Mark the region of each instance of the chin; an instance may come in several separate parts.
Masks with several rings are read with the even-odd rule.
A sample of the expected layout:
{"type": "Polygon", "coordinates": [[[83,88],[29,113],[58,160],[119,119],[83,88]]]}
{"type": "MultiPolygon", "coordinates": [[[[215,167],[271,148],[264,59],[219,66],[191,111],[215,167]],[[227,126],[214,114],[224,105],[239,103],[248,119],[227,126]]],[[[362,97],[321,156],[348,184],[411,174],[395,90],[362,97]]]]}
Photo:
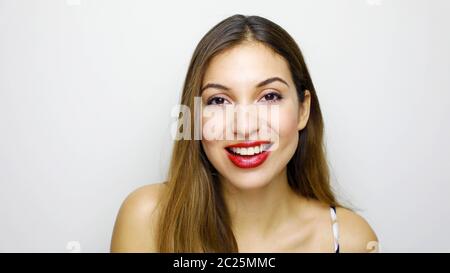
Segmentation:
{"type": "Polygon", "coordinates": [[[224,179],[223,183],[229,183],[234,188],[241,190],[251,190],[256,189],[263,188],[269,185],[273,179],[273,175],[267,173],[262,170],[239,170],[235,171],[223,172],[228,174],[226,175],[222,175],[224,179]]]}

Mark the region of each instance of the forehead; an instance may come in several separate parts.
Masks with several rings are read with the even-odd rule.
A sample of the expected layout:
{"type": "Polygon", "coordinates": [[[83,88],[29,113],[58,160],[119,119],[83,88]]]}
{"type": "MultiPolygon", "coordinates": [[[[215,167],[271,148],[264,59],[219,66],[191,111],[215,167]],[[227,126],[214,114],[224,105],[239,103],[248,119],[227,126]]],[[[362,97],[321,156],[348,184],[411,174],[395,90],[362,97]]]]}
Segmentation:
{"type": "Polygon", "coordinates": [[[268,47],[260,43],[253,42],[238,45],[219,54],[212,59],[206,71],[203,79],[203,83],[215,82],[231,86],[237,86],[252,85],[265,79],[271,77],[278,76],[290,82],[291,80],[289,67],[287,61],[280,55],[268,47]]]}

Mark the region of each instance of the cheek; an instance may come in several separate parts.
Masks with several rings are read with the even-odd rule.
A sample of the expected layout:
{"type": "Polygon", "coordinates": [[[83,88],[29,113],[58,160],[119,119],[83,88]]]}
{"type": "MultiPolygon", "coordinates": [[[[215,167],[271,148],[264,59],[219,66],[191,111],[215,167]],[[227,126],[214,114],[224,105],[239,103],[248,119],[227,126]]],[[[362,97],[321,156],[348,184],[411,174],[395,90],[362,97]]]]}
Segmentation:
{"type": "Polygon", "coordinates": [[[298,109],[293,102],[289,104],[280,107],[279,114],[278,124],[274,124],[275,128],[271,128],[276,132],[279,142],[278,144],[282,150],[289,150],[289,154],[290,153],[297,148],[298,140],[298,109]]]}
{"type": "Polygon", "coordinates": [[[212,156],[211,154],[213,150],[214,152],[214,142],[213,142],[202,140],[201,142],[203,149],[205,152],[208,158],[208,159],[212,156]]]}
{"type": "Polygon", "coordinates": [[[225,134],[226,130],[226,112],[222,108],[210,107],[206,107],[202,113],[202,139],[210,141],[211,140],[220,140],[224,139],[225,134]]]}
{"type": "Polygon", "coordinates": [[[202,138],[201,142],[206,155],[208,159],[216,168],[220,169],[220,165],[222,164],[223,150],[223,144],[221,140],[223,139],[226,126],[225,117],[225,113],[222,108],[212,107],[205,107],[202,113],[202,138]]]}
{"type": "Polygon", "coordinates": [[[221,173],[223,173],[227,169],[226,164],[227,161],[223,159],[226,155],[224,150],[220,141],[213,141],[201,140],[201,143],[207,159],[212,165],[217,170],[221,173]]]}
{"type": "Polygon", "coordinates": [[[293,107],[288,107],[290,108],[282,109],[280,110],[279,125],[278,133],[280,136],[280,138],[287,137],[294,135],[298,133],[298,115],[297,111],[298,110],[293,107]]]}

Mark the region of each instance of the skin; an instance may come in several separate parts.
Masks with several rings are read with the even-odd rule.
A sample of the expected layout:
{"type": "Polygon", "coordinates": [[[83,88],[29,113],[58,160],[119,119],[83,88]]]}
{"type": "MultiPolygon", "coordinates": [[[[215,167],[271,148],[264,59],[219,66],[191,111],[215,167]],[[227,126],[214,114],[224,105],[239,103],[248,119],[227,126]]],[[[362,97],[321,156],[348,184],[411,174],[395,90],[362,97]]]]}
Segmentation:
{"type": "MultiPolygon", "coordinates": [[[[310,92],[306,91],[304,103],[299,102],[287,62],[280,56],[268,48],[258,43],[245,43],[221,53],[213,58],[204,76],[203,83],[216,83],[229,87],[228,91],[209,87],[202,92],[203,109],[215,111],[227,105],[279,105],[279,122],[276,127],[271,121],[251,125],[244,121],[231,120],[235,124],[242,122],[241,126],[234,126],[233,135],[252,140],[264,126],[269,131],[271,136],[275,136],[276,147],[262,165],[251,169],[241,169],[233,165],[224,152],[224,147],[239,142],[235,140],[202,140],[202,145],[208,158],[218,171],[225,200],[233,223],[232,228],[236,238],[240,252],[334,252],[332,227],[329,206],[314,200],[308,200],[294,193],[288,186],[286,171],[286,165],[296,150],[298,141],[298,131],[304,129],[308,121],[310,108],[310,92]],[[288,83],[273,82],[265,86],[256,88],[257,83],[274,76],[280,77],[288,83]],[[273,99],[275,96],[267,96],[271,91],[283,95],[281,100],[273,99]],[[212,98],[216,98],[213,104],[208,104],[212,98]]],[[[111,252],[155,252],[154,238],[155,220],[158,212],[155,206],[158,197],[166,186],[161,183],[141,187],[129,195],[123,203],[116,220],[111,245],[111,252]]],[[[364,218],[349,210],[337,207],[337,217],[340,229],[339,234],[340,252],[372,252],[367,243],[378,241],[377,236],[364,218]]],[[[228,126],[228,122],[222,122],[213,116],[203,116],[203,124],[213,121],[222,132],[228,126]]]]}

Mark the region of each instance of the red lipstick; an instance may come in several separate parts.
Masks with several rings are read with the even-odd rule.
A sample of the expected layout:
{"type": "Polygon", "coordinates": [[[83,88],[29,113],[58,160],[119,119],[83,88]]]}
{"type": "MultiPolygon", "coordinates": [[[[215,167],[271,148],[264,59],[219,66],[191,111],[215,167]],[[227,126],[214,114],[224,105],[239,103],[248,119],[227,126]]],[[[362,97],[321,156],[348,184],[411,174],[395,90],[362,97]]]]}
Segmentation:
{"type": "Polygon", "coordinates": [[[272,142],[268,141],[247,141],[227,146],[225,149],[230,160],[234,165],[240,168],[254,168],[262,164],[268,157],[270,153],[268,150],[272,142]]]}

